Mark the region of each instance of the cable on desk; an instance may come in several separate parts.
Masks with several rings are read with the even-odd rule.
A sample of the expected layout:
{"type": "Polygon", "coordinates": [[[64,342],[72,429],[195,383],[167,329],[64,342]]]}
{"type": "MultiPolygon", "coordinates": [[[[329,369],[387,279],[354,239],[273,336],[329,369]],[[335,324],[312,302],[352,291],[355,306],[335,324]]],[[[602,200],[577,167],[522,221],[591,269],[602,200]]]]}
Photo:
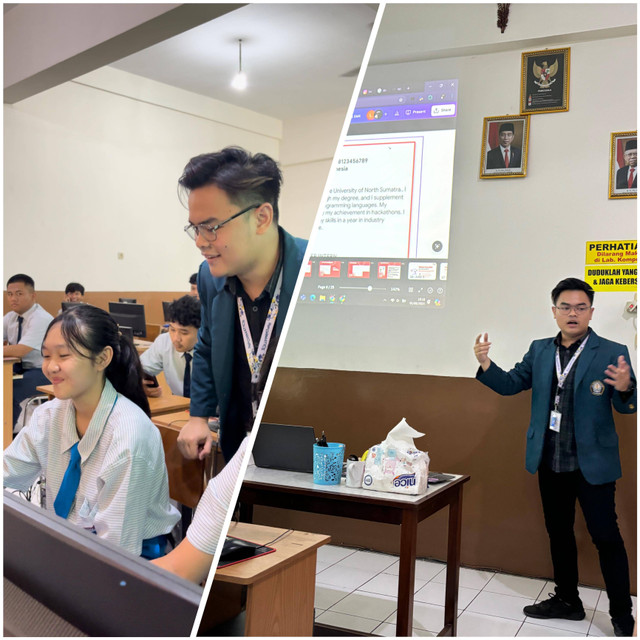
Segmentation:
{"type": "Polygon", "coordinates": [[[268,546],[272,544],[273,544],[286,536],[290,534],[295,530],[292,529],[288,529],[288,530],[284,532],[269,542],[263,543],[263,546],[268,546]]]}

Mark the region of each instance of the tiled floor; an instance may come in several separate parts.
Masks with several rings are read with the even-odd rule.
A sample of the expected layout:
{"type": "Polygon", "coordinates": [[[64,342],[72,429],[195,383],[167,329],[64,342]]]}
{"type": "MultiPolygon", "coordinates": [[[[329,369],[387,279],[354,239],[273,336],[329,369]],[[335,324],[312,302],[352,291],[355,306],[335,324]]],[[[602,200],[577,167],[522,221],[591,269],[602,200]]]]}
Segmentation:
{"type": "MultiPolygon", "coordinates": [[[[548,598],[548,593],[553,591],[553,584],[542,580],[493,572],[462,568],[460,575],[458,627],[458,636],[531,637],[613,636],[606,593],[598,589],[580,587],[580,593],[586,613],[585,620],[579,621],[528,619],[522,612],[523,607],[548,598]]],[[[317,622],[380,636],[395,636],[398,560],[396,556],[328,545],[319,549],[316,573],[316,586],[315,613],[317,622]]],[[[434,636],[443,627],[444,613],[444,584],[446,573],[446,564],[418,559],[416,566],[413,636],[434,636]]],[[[633,598],[635,616],[636,598],[633,598]]]]}

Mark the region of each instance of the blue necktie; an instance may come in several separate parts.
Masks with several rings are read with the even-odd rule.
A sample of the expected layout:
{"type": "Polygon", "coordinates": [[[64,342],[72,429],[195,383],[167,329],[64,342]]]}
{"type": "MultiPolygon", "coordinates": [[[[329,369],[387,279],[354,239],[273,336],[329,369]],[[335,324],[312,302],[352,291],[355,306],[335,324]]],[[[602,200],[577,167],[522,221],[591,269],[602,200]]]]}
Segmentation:
{"type": "Polygon", "coordinates": [[[189,353],[185,353],[185,368],[183,386],[183,396],[189,398],[190,398],[190,388],[191,370],[190,365],[192,357],[189,353]]]}
{"type": "Polygon", "coordinates": [[[65,473],[58,493],[54,502],[54,509],[56,514],[61,517],[66,519],[68,516],[75,498],[79,483],[81,474],[81,457],[78,451],[78,443],[75,443],[70,450],[71,455],[69,464],[65,473]]]}

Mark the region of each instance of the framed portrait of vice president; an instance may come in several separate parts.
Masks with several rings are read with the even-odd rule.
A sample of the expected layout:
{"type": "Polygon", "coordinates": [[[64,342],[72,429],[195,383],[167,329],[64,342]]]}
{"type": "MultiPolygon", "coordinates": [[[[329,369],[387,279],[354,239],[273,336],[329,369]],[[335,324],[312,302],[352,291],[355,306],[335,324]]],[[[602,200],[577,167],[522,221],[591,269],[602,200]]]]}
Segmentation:
{"type": "Polygon", "coordinates": [[[484,117],[481,149],[480,178],[502,178],[525,177],[527,173],[527,160],[530,117],[521,115],[508,115],[495,117],[484,117]]]}
{"type": "Polygon", "coordinates": [[[609,199],[637,198],[637,131],[624,131],[611,133],[609,171],[609,199]]]}

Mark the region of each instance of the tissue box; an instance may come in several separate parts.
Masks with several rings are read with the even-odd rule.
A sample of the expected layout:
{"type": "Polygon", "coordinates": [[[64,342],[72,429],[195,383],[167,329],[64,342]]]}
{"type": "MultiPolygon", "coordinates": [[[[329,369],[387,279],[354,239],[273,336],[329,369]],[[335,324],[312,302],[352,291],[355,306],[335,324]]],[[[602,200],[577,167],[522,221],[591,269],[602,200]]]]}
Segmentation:
{"type": "Polygon", "coordinates": [[[425,494],[427,490],[429,459],[428,454],[417,449],[414,444],[413,439],[424,435],[410,427],[404,418],[387,435],[385,439],[379,444],[372,446],[366,459],[362,488],[367,489],[413,495],[425,494]]]}

